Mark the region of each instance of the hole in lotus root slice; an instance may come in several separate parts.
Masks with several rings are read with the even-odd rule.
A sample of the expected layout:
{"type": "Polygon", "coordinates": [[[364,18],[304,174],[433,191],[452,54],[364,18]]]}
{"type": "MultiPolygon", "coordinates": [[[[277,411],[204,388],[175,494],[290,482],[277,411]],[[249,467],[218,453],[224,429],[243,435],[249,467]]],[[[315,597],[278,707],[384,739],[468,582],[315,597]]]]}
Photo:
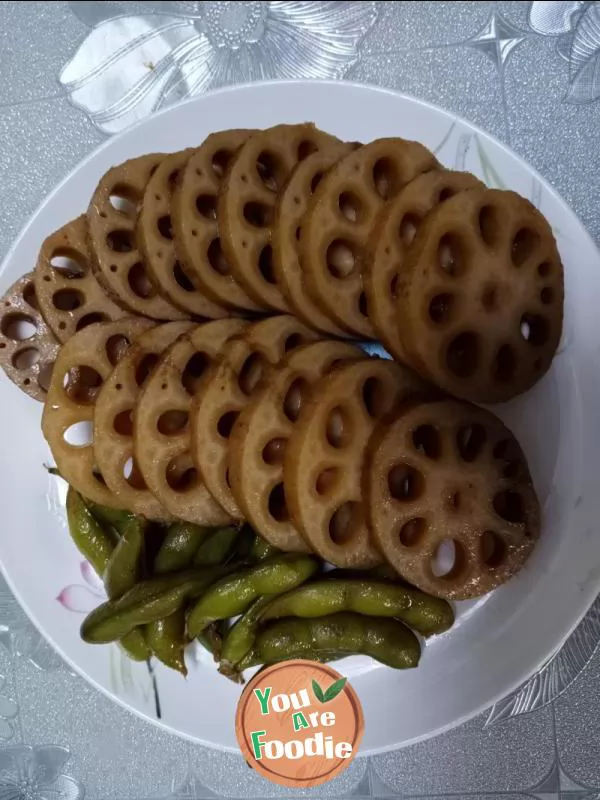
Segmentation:
{"type": "Polygon", "coordinates": [[[540,532],[540,509],[523,453],[511,432],[489,411],[461,401],[446,399],[424,404],[405,406],[393,422],[378,427],[368,446],[363,475],[368,521],[373,538],[384,557],[407,581],[434,595],[457,600],[480,596],[504,582],[521,569],[531,552],[540,532]],[[438,460],[403,456],[413,431],[430,424],[433,419],[443,448],[438,460]],[[422,491],[407,501],[407,473],[417,468],[422,491]],[[504,473],[509,466],[509,477],[504,473]]]}
{"type": "Polygon", "coordinates": [[[81,421],[70,426],[64,431],[63,436],[64,440],[72,447],[90,447],[93,443],[93,427],[90,421],[81,421]]]}
{"type": "Polygon", "coordinates": [[[425,489],[425,481],[422,474],[415,468],[407,464],[397,464],[392,467],[388,474],[387,480],[390,497],[402,503],[410,503],[421,497],[425,489]]]}
{"type": "Polygon", "coordinates": [[[254,393],[265,376],[268,366],[267,360],[259,353],[255,352],[248,356],[241,368],[239,374],[238,383],[241,390],[248,398],[254,393]]]}
{"type": "Polygon", "coordinates": [[[418,175],[439,167],[433,155],[419,144],[399,139],[382,139],[358,148],[337,162],[327,173],[318,185],[302,223],[302,235],[299,243],[300,259],[306,278],[308,291],[318,305],[336,324],[358,336],[373,337],[373,332],[368,317],[362,313],[359,300],[363,287],[363,272],[368,250],[374,240],[372,236],[378,215],[385,202],[396,196],[398,192],[418,175]],[[360,212],[355,220],[348,219],[340,213],[339,198],[344,193],[351,193],[360,199],[360,212]],[[352,257],[333,256],[340,241],[351,245],[352,257]]]}
{"type": "Polygon", "coordinates": [[[188,322],[172,322],[154,327],[137,337],[127,352],[118,362],[110,376],[105,380],[96,400],[94,411],[94,450],[97,464],[108,488],[112,490],[128,509],[149,519],[169,519],[170,515],[150,491],[143,477],[143,470],[135,452],[132,426],[123,425],[118,431],[115,427],[115,420],[123,420],[122,412],[134,410],[134,419],[142,388],[148,381],[165,349],[194,326],[188,322]],[[130,473],[122,467],[132,460],[135,467],[130,473]]]}
{"type": "Polygon", "coordinates": [[[110,321],[109,317],[103,313],[95,312],[83,316],[79,319],[76,325],[76,332],[80,331],[89,326],[97,323],[110,321]]]}
{"type": "Polygon", "coordinates": [[[479,212],[478,220],[480,236],[488,247],[493,247],[499,244],[501,227],[497,208],[492,205],[484,205],[479,212]]]}
{"type": "Polygon", "coordinates": [[[462,192],[435,208],[424,218],[406,260],[410,277],[405,279],[396,302],[401,339],[410,362],[448,393],[479,403],[504,402],[533,386],[548,369],[560,342],[563,312],[563,272],[552,231],[548,223],[530,203],[513,192],[486,189],[462,192]],[[447,325],[434,324],[429,315],[423,315],[424,299],[438,295],[442,289],[455,295],[452,313],[447,325]],[[543,305],[540,294],[546,287],[551,290],[552,304],[543,305]],[[493,208],[494,222],[481,220],[482,209],[493,208]],[[548,275],[539,275],[538,266],[552,264],[548,275]],[[444,251],[443,261],[446,271],[440,266],[440,255],[444,251]],[[440,287],[441,274],[447,275],[440,287]]]}
{"type": "Polygon", "coordinates": [[[344,191],[339,196],[338,203],[340,214],[347,220],[351,222],[359,222],[361,218],[362,208],[362,202],[359,196],[352,191],[344,191]]]}
{"type": "Polygon", "coordinates": [[[525,265],[539,249],[540,245],[540,238],[537,232],[529,228],[524,227],[517,231],[513,239],[511,247],[511,259],[515,267],[521,267],[525,265]]]}
{"type": "Polygon", "coordinates": [[[319,380],[313,387],[311,400],[295,425],[286,448],[284,471],[287,503],[292,517],[305,541],[323,558],[341,567],[364,567],[378,563],[380,557],[371,542],[365,519],[362,474],[367,445],[377,422],[367,411],[363,397],[363,387],[370,378],[380,382],[379,392],[387,409],[393,409],[424,389],[424,385],[407,369],[396,363],[375,358],[342,364],[319,380]],[[333,540],[330,531],[330,522],[340,507],[347,503],[358,504],[361,510],[354,518],[358,521],[352,533],[352,546],[339,544],[344,538],[335,525],[333,540]],[[334,468],[344,477],[327,493],[320,495],[315,488],[315,482],[322,471],[334,468]]]}
{"type": "Polygon", "coordinates": [[[350,413],[341,405],[337,405],[328,414],[325,426],[325,435],[328,443],[332,448],[339,449],[345,448],[351,440],[352,436],[352,422],[350,413]]]}
{"type": "MultiPolygon", "coordinates": [[[[409,277],[408,253],[422,220],[434,209],[450,197],[462,192],[486,187],[473,176],[467,173],[438,170],[433,170],[419,175],[404,187],[393,200],[382,208],[378,214],[370,238],[366,261],[368,268],[363,270],[364,289],[367,296],[369,319],[378,337],[393,357],[406,363],[410,363],[410,356],[403,342],[401,319],[398,310],[398,300],[409,277]]],[[[446,280],[443,284],[439,282],[420,297],[419,308],[424,310],[426,319],[440,326],[446,325],[455,319],[460,310],[460,297],[456,296],[453,288],[446,280]]]]}
{"type": "Polygon", "coordinates": [[[189,395],[192,396],[199,390],[200,383],[208,368],[212,360],[209,354],[205,352],[194,352],[188,359],[181,373],[181,384],[189,395]]]}
{"type": "MultiPolygon", "coordinates": [[[[140,248],[139,219],[146,205],[144,195],[147,186],[156,170],[165,157],[159,153],[132,159],[111,169],[103,176],[95,190],[88,207],[87,216],[90,249],[94,254],[92,265],[98,280],[110,296],[116,298],[119,304],[135,314],[163,320],[184,318],[184,312],[177,308],[162,294],[156,291],[145,257],[140,248]],[[110,199],[116,185],[121,187],[121,191],[127,190],[128,196],[144,199],[137,217],[127,215],[113,206],[110,199]]],[[[160,237],[165,246],[169,243],[160,237]]],[[[155,220],[154,228],[159,236],[155,220]]],[[[169,273],[172,278],[172,268],[169,273]]]]}
{"type": "Polygon", "coordinates": [[[217,503],[207,489],[198,470],[192,486],[182,493],[168,483],[167,474],[171,475],[170,464],[173,459],[191,459],[192,417],[192,397],[202,390],[203,380],[228,340],[242,332],[249,324],[240,319],[226,319],[195,326],[168,347],[140,392],[136,408],[134,428],[134,452],[148,488],[170,514],[177,518],[208,526],[227,524],[232,519],[217,503]]]}
{"type": "Polygon", "coordinates": [[[137,365],[135,372],[135,382],[138,387],[142,387],[159,361],[159,354],[150,352],[143,356],[137,365]]]}
{"type": "Polygon", "coordinates": [[[16,352],[12,359],[13,366],[20,371],[28,370],[38,362],[40,355],[36,348],[28,347],[16,352]]]}
{"type": "Polygon", "coordinates": [[[88,239],[86,217],[81,216],[50,235],[43,243],[38,256],[34,277],[36,301],[50,328],[60,342],[66,342],[74,333],[95,322],[111,321],[122,318],[127,314],[101,286],[91,266],[93,258],[88,239]]]}
{"type": "Polygon", "coordinates": [[[402,546],[410,548],[417,546],[423,538],[426,532],[427,526],[426,519],[422,517],[415,517],[403,523],[398,535],[400,543],[402,546]]]}
{"type": "Polygon", "coordinates": [[[116,433],[122,436],[132,437],[133,433],[133,422],[132,409],[125,409],[125,410],[118,412],[114,418],[113,423],[113,427],[116,433]]]}
{"type": "Polygon", "coordinates": [[[289,512],[287,508],[283,483],[277,483],[269,494],[268,505],[269,514],[275,521],[280,523],[289,521],[289,512]]]}
{"type": "Polygon", "coordinates": [[[16,342],[21,342],[32,338],[36,332],[36,326],[33,318],[30,315],[17,312],[5,314],[2,319],[0,329],[3,336],[16,342]]]}
{"type": "MultiPolygon", "coordinates": [[[[192,436],[192,454],[209,490],[222,507],[232,516],[239,519],[243,516],[233,493],[224,480],[227,467],[235,471],[235,457],[231,463],[228,456],[237,450],[232,443],[240,420],[233,426],[224,424],[245,409],[275,377],[271,369],[285,357],[285,346],[290,336],[298,334],[306,344],[317,339],[317,334],[304,326],[294,317],[280,316],[269,318],[249,326],[241,336],[228,342],[223,349],[220,359],[210,368],[202,385],[202,390],[195,396],[191,414],[192,436]]],[[[262,440],[256,452],[258,459],[266,442],[262,440]]]]}
{"type": "Polygon", "coordinates": [[[321,471],[317,477],[315,483],[315,490],[318,495],[326,495],[332,492],[341,479],[341,472],[339,468],[335,467],[330,467],[321,471]]]}
{"type": "Polygon", "coordinates": [[[310,386],[308,382],[303,376],[295,378],[287,390],[283,399],[283,413],[290,422],[296,422],[298,419],[303,406],[308,400],[310,390],[310,386]]]}
{"type": "Polygon", "coordinates": [[[130,457],[125,463],[123,467],[123,476],[126,482],[133,490],[141,492],[145,491],[147,488],[137,464],[134,459],[130,457]]]}
{"type": "MultiPolygon", "coordinates": [[[[302,409],[310,401],[313,388],[323,375],[329,374],[335,361],[339,366],[351,360],[366,358],[361,350],[351,345],[335,341],[319,341],[294,348],[273,373],[269,381],[241,413],[230,437],[230,454],[229,465],[232,491],[245,517],[272,544],[286,551],[307,551],[307,546],[297,530],[294,521],[275,519],[269,511],[269,498],[274,485],[285,484],[284,466],[288,440],[302,416],[302,409]]],[[[318,475],[313,475],[313,486],[322,486],[326,478],[318,479],[318,475]]]]}
{"type": "Polygon", "coordinates": [[[106,342],[105,347],[106,356],[113,367],[122,359],[127,352],[131,344],[130,339],[125,335],[121,333],[110,336],[106,342]]]}
{"type": "MultiPolygon", "coordinates": [[[[255,134],[237,152],[228,169],[218,201],[218,217],[222,247],[234,277],[250,296],[263,308],[284,312],[288,310],[288,305],[277,284],[267,255],[271,250],[270,241],[273,227],[274,207],[299,159],[300,143],[305,142],[311,144],[315,151],[338,140],[309,125],[280,125],[255,134]],[[260,255],[257,270],[257,253],[260,255]]],[[[297,194],[297,206],[303,202],[297,194]]],[[[302,151],[309,155],[309,150],[303,146],[302,151]]]]}
{"type": "Polygon", "coordinates": [[[185,273],[190,276],[199,293],[218,305],[231,309],[258,310],[260,306],[253,301],[232,276],[228,261],[221,247],[219,225],[217,217],[217,198],[227,169],[237,150],[252,135],[253,131],[239,130],[229,130],[209,136],[201,146],[195,150],[180,173],[171,198],[170,212],[177,258],[180,262],[185,273]]]}
{"type": "MultiPolygon", "coordinates": [[[[206,318],[222,318],[228,313],[222,305],[213,302],[201,291],[196,291],[194,271],[186,269],[180,261],[176,248],[171,214],[173,193],[176,185],[171,176],[182,172],[195,151],[188,149],[165,156],[146,185],[142,205],[137,219],[136,234],[143,263],[150,279],[160,295],[186,314],[206,318]]],[[[196,201],[197,208],[208,214],[207,195],[200,195],[196,201]]],[[[213,197],[213,211],[216,206],[216,197],[213,197]]]]}
{"type": "Polygon", "coordinates": [[[490,569],[494,569],[501,566],[506,556],[506,547],[504,539],[493,531],[484,531],[481,536],[481,558],[484,564],[490,569]]]}
{"type": "MultiPolygon", "coordinates": [[[[339,337],[348,336],[346,332],[325,314],[308,290],[299,257],[299,244],[301,229],[301,222],[313,193],[328,170],[345,155],[351,152],[353,148],[349,145],[340,143],[324,147],[309,156],[296,166],[286,186],[279,196],[275,211],[275,219],[272,229],[273,267],[277,283],[294,313],[304,322],[314,328],[339,337]]],[[[353,197],[360,198],[356,193],[352,193],[353,197]]]]}
{"type": "Polygon", "coordinates": [[[353,540],[360,530],[364,523],[362,517],[363,510],[360,503],[352,501],[347,501],[340,506],[333,514],[329,522],[329,536],[334,544],[341,547],[351,544],[353,540]]]}
{"type": "Polygon", "coordinates": [[[356,249],[351,241],[343,239],[335,239],[328,247],[326,256],[328,269],[332,276],[340,280],[343,280],[350,277],[355,272],[357,258],[356,249]]]}
{"type": "Polygon", "coordinates": [[[134,191],[132,187],[126,184],[119,183],[114,186],[109,195],[109,201],[112,207],[118,212],[135,220],[139,209],[140,195],[134,191]]]}
{"type": "Polygon", "coordinates": [[[434,425],[430,423],[426,423],[420,425],[412,431],[412,442],[415,449],[425,455],[428,459],[437,460],[442,456],[442,442],[438,431],[434,425]]]}
{"type": "MultiPolygon", "coordinates": [[[[62,346],[54,367],[42,419],[42,429],[50,447],[56,466],[65,480],[84,496],[95,502],[118,508],[124,506],[106,484],[99,482],[94,476],[94,472],[99,470],[94,451],[91,447],[71,448],[62,435],[71,425],[81,422],[92,423],[95,410],[94,400],[99,397],[102,384],[112,373],[114,368],[107,354],[107,343],[114,337],[122,337],[126,341],[132,342],[142,333],[152,327],[152,321],[139,318],[125,318],[120,320],[86,328],[75,334],[62,346]]],[[[114,408],[110,418],[111,429],[115,414],[122,409],[114,408]]],[[[130,409],[131,404],[123,406],[130,409]]]]}
{"type": "Polygon", "coordinates": [[[446,580],[451,580],[459,577],[464,570],[466,561],[465,551],[460,541],[456,540],[446,539],[441,542],[437,547],[431,560],[430,568],[433,576],[446,580]]]}
{"type": "Polygon", "coordinates": [[[2,299],[0,307],[0,364],[9,378],[26,393],[35,399],[43,401],[45,397],[45,388],[39,381],[39,376],[51,370],[58,353],[59,345],[36,306],[37,302],[33,278],[33,274],[29,273],[12,285],[2,299]]]}
{"type": "Polygon", "coordinates": [[[178,493],[186,493],[193,490],[198,480],[198,472],[188,454],[184,454],[174,458],[169,462],[166,472],[166,480],[170,488],[178,493]]]}

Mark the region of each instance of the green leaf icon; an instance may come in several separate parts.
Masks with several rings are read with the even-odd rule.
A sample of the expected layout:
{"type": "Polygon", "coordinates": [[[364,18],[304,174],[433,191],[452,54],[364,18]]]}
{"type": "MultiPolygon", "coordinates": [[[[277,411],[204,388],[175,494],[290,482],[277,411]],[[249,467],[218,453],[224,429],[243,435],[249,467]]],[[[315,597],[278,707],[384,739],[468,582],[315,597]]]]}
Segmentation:
{"type": "Polygon", "coordinates": [[[321,702],[328,702],[334,699],[343,689],[347,681],[346,676],[337,680],[328,688],[324,694],[324,700],[321,702]]]}
{"type": "Polygon", "coordinates": [[[320,686],[317,681],[313,679],[312,682],[312,688],[316,698],[322,703],[326,702],[325,699],[324,694],[320,686]]]}

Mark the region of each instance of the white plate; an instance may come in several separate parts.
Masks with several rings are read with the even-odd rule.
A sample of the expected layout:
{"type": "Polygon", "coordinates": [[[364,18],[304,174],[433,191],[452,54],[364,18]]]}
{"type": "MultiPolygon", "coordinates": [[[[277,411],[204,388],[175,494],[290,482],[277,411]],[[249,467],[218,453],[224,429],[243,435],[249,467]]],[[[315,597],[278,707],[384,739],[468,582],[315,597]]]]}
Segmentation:
{"type": "MultiPolygon", "coordinates": [[[[425,103],[380,89],[334,82],[289,82],[241,86],[213,93],[159,113],[112,139],[83,162],[44,202],[8,254],[2,273],[3,288],[34,266],[38,249],[45,236],[84,210],[99,178],[111,166],[141,153],[175,150],[198,144],[207,134],[220,129],[265,126],[309,120],[344,139],[365,141],[384,136],[401,136],[423,142],[449,167],[470,170],[491,184],[511,188],[533,201],[553,224],[566,271],[566,311],[563,342],[549,375],[525,396],[497,410],[517,434],[528,457],[544,511],[543,537],[523,572],[505,586],[477,602],[459,604],[457,624],[450,632],[427,643],[419,669],[402,674],[357,656],[340,663],[339,668],[350,677],[365,709],[366,729],[361,754],[380,752],[433,736],[478,713],[516,687],[558,647],[580,620],[597,593],[600,576],[600,545],[596,528],[600,512],[599,353],[600,256],[579,220],[540,176],[501,144],[473,126],[425,103]]],[[[63,603],[87,611],[100,601],[97,586],[67,535],[58,483],[48,478],[42,466],[50,457],[39,427],[41,407],[19,392],[7,379],[0,382],[2,460],[0,478],[3,519],[0,558],[8,582],[32,620],[75,670],[123,705],[155,722],[159,701],[162,726],[210,746],[235,751],[234,712],[240,688],[219,676],[207,661],[193,663],[187,680],[159,665],[152,676],[145,665],[129,665],[115,646],[93,647],[80,642],[78,631],[82,616],[68,611],[63,603]]]]}

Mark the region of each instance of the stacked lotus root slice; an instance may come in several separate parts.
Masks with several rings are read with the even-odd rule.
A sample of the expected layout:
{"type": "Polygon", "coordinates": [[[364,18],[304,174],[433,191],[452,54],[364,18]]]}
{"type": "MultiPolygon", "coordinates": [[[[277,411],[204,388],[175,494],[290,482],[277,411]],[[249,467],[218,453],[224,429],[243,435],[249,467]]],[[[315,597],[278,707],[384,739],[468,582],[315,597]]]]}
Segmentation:
{"type": "Polygon", "coordinates": [[[371,568],[386,560],[403,578],[433,594],[456,599],[479,595],[502,583],[522,566],[540,533],[539,508],[524,456],[514,437],[490,411],[445,396],[400,362],[368,356],[358,345],[321,336],[291,315],[277,315],[254,323],[232,318],[201,323],[175,321],[159,324],[133,316],[94,325],[74,334],[59,352],[41,423],[61,475],[87,498],[111,507],[124,507],[152,520],[183,519],[209,527],[247,520],[270,543],[283,551],[315,552],[327,562],[345,568],[371,568]],[[437,550],[449,540],[454,548],[454,562],[443,575],[436,572],[437,550]],[[93,433],[89,441],[73,441],[68,432],[84,421],[93,433]]]}
{"type": "Polygon", "coordinates": [[[539,533],[539,512],[525,460],[513,436],[489,413],[468,403],[506,401],[528,389],[549,370],[562,330],[563,269],[549,224],[531,204],[512,192],[488,189],[471,174],[446,170],[425,146],[399,138],[379,139],[367,144],[343,142],[309,124],[213,133],[200,146],[175,153],[140,156],[113,168],[100,179],[86,213],[45,239],[35,269],[10,288],[0,310],[0,360],[10,378],[34,398],[46,401],[42,426],[62,475],[87,498],[158,520],[183,519],[206,525],[248,520],[274,545],[284,550],[311,550],[342,567],[371,567],[384,558],[405,578],[430,592],[457,598],[477,595],[506,580],[524,561],[539,533]],[[441,542],[453,541],[454,565],[442,576],[434,563],[441,542]],[[372,359],[355,343],[378,338],[394,360],[372,359]],[[74,446],[68,431],[80,421],[92,429],[87,442],[74,446]]]}

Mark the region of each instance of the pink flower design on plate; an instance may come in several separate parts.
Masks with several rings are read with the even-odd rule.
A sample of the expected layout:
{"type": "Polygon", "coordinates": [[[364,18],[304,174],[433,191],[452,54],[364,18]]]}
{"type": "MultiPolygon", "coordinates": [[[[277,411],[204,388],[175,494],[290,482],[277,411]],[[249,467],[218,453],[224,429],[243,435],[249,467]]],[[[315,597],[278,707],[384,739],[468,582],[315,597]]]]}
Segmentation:
{"type": "Polygon", "coordinates": [[[107,599],[102,582],[87,560],[80,563],[80,571],[85,584],[71,584],[63,588],[56,598],[61,605],[68,610],[73,612],[85,614],[89,613],[102,602],[107,599]]]}

